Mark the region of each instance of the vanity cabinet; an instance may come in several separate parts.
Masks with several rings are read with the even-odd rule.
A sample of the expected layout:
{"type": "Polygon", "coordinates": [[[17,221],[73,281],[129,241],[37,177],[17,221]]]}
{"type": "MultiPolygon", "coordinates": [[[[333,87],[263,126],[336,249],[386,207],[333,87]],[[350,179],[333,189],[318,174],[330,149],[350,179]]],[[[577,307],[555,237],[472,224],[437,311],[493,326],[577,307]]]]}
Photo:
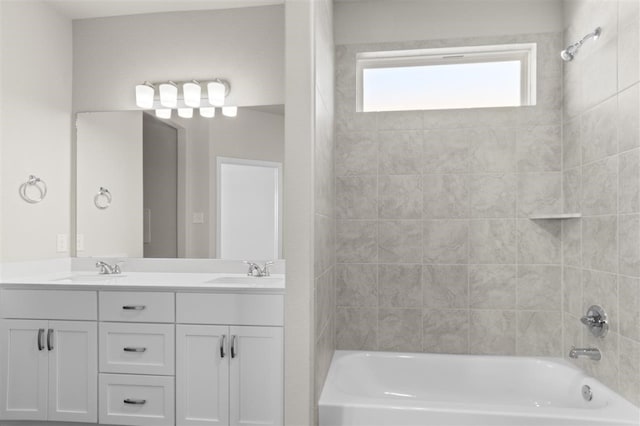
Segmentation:
{"type": "Polygon", "coordinates": [[[178,294],[176,301],[176,314],[178,323],[176,327],[176,422],[177,426],[244,425],[283,425],[283,325],[282,295],[212,294],[178,294]]]}
{"type": "Polygon", "coordinates": [[[18,290],[0,292],[2,303],[2,318],[0,323],[0,419],[13,420],[38,420],[80,422],[97,422],[97,324],[95,320],[97,306],[95,291],[77,295],[82,292],[66,292],[69,298],[65,303],[64,296],[55,292],[26,292],[18,290]],[[75,301],[88,302],[76,310],[75,301]],[[58,304],[46,303],[48,298],[58,304]],[[74,321],[63,320],[71,316],[74,321]],[[47,315],[51,319],[41,319],[47,315]],[[41,311],[37,309],[46,305],[41,311]]]}

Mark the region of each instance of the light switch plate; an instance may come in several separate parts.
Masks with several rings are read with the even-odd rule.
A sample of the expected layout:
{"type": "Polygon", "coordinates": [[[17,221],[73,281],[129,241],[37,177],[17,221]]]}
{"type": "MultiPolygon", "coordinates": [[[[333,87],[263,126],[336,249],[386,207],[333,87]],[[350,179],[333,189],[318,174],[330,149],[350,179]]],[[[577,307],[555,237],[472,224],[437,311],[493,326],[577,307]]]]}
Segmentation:
{"type": "Polygon", "coordinates": [[[195,224],[203,224],[204,222],[204,213],[202,212],[194,212],[193,214],[193,218],[192,222],[195,224]]]}
{"type": "Polygon", "coordinates": [[[79,251],[83,251],[84,249],[84,234],[77,234],[76,237],[76,250],[79,251]]]}
{"type": "Polygon", "coordinates": [[[66,234],[59,234],[57,235],[56,248],[58,253],[63,253],[68,251],[68,239],[66,234]]]}

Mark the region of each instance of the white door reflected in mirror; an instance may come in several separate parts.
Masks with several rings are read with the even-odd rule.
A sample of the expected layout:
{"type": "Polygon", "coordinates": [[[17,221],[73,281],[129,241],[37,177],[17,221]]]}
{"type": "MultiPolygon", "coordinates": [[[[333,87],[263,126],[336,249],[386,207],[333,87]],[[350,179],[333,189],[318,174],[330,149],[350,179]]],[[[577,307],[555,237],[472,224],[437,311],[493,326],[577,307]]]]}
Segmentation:
{"type": "Polygon", "coordinates": [[[281,258],[281,221],[282,199],[281,195],[282,175],[282,163],[222,157],[217,157],[217,164],[217,238],[216,245],[219,258],[232,259],[268,260],[281,258]]]}

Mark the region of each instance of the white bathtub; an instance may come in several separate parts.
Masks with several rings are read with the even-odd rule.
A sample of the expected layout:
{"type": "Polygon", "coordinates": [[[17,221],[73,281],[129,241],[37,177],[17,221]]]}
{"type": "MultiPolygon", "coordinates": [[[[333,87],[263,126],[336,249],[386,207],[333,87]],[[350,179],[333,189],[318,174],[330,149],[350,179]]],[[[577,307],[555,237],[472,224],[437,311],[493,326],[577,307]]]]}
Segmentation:
{"type": "Polygon", "coordinates": [[[560,359],[512,357],[448,355],[372,352],[336,351],[326,381],[319,403],[320,426],[428,426],[507,426],[593,426],[640,425],[640,410],[602,384],[571,364],[560,359]],[[593,399],[586,402],[581,393],[584,384],[591,387],[593,399]]]}

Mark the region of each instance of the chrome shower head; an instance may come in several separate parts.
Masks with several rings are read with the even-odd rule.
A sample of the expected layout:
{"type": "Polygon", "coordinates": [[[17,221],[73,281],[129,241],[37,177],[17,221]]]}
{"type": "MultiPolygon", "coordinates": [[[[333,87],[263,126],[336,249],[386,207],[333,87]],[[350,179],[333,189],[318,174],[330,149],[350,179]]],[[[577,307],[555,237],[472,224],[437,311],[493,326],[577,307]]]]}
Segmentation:
{"type": "Polygon", "coordinates": [[[594,31],[584,36],[581,40],[576,43],[569,46],[564,50],[560,52],[561,59],[565,61],[569,61],[573,60],[575,56],[578,52],[581,46],[588,40],[592,38],[596,41],[600,36],[602,31],[601,27],[597,27],[594,31]]]}

